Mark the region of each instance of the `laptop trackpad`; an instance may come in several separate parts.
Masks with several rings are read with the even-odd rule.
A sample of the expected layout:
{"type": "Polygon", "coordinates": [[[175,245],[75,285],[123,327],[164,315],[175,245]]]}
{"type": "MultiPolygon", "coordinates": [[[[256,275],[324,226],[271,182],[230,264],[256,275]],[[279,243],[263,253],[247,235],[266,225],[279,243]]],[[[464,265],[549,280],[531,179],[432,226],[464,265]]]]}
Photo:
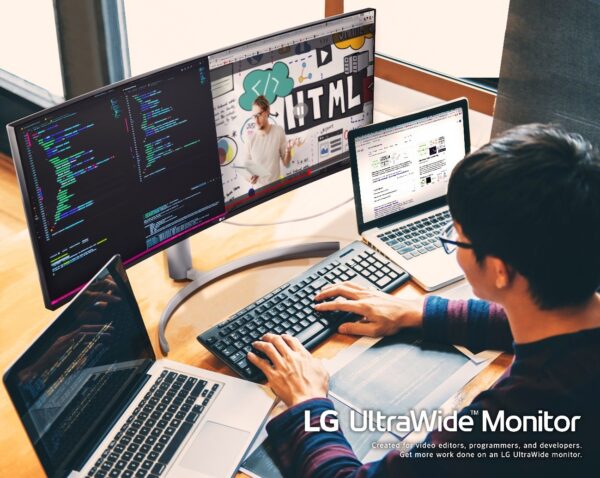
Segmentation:
{"type": "Polygon", "coordinates": [[[179,465],[211,477],[221,477],[228,476],[232,473],[233,467],[238,464],[233,462],[240,454],[247,440],[249,433],[244,431],[213,422],[207,420],[190,446],[186,451],[179,465]]]}

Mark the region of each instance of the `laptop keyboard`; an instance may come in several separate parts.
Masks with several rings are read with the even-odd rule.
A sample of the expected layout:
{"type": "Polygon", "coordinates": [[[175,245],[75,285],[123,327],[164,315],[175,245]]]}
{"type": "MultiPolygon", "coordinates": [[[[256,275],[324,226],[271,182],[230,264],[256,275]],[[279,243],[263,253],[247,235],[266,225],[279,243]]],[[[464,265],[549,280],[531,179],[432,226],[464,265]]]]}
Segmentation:
{"type": "Polygon", "coordinates": [[[446,210],[436,214],[402,226],[376,236],[406,259],[409,260],[432,251],[442,246],[438,238],[441,228],[445,226],[451,219],[450,212],[446,210]]]}
{"type": "Polygon", "coordinates": [[[160,375],[111,442],[89,471],[86,477],[135,478],[156,478],[161,475],[181,444],[192,429],[194,424],[211,403],[221,384],[213,383],[183,374],[165,370],[160,375]]]}
{"type": "Polygon", "coordinates": [[[343,312],[333,312],[321,313],[314,310],[314,297],[325,285],[348,281],[352,281],[364,286],[389,292],[395,290],[410,278],[407,273],[383,256],[366,245],[358,241],[350,244],[304,272],[295,278],[236,313],[228,319],[198,336],[198,340],[213,353],[219,357],[238,374],[247,380],[260,381],[264,379],[262,372],[248,362],[246,356],[249,351],[253,350],[252,343],[268,332],[278,334],[287,333],[297,338],[306,348],[311,349],[337,331],[338,326],[344,321],[357,320],[357,316],[343,312]]]}

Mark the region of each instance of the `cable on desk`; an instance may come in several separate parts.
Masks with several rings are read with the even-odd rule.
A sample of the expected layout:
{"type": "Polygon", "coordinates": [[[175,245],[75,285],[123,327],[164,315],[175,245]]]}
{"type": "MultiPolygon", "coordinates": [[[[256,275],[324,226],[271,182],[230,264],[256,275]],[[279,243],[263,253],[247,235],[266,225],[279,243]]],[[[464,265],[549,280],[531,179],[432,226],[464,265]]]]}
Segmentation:
{"type": "Polygon", "coordinates": [[[223,221],[223,223],[236,226],[249,227],[257,227],[279,225],[288,223],[292,223],[299,222],[315,218],[321,216],[330,212],[354,200],[354,197],[352,197],[326,210],[309,216],[287,220],[268,223],[240,223],[228,220],[223,221]]]}

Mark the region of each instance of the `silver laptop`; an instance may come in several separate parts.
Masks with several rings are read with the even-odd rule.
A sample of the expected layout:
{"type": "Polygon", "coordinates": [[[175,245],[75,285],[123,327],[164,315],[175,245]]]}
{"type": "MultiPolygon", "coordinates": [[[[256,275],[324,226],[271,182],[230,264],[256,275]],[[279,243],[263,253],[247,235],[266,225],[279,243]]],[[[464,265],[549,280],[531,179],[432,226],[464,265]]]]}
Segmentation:
{"type": "Polygon", "coordinates": [[[435,290],[462,278],[462,272],[453,256],[445,253],[438,238],[441,228],[451,220],[446,201],[447,186],[452,169],[470,150],[470,142],[467,99],[463,98],[398,118],[349,131],[349,143],[358,230],[364,241],[381,252],[408,272],[417,283],[427,291],[435,290]]]}
{"type": "Polygon", "coordinates": [[[53,477],[231,477],[236,471],[239,463],[261,427],[274,403],[272,394],[260,385],[168,360],[157,360],[139,310],[119,256],[114,256],[4,375],[5,385],[47,475],[53,477]]]}

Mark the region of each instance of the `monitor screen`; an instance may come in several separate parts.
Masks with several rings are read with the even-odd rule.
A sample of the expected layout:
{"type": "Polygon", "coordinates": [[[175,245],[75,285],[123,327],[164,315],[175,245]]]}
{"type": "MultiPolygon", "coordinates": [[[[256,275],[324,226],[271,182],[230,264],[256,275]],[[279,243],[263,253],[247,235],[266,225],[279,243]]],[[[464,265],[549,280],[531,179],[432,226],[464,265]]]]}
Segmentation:
{"type": "Polygon", "coordinates": [[[320,177],[349,167],[347,136],[349,130],[373,122],[374,10],[365,10],[326,19],[192,59],[94,91],[9,125],[8,131],[24,201],[46,307],[53,309],[68,301],[112,255],[120,254],[127,267],[231,215],[320,177]]]}
{"type": "Polygon", "coordinates": [[[70,298],[115,253],[121,254],[125,264],[131,264],[172,243],[182,236],[199,230],[223,217],[225,212],[217,154],[207,57],[202,57],[65,103],[15,127],[14,132],[18,144],[20,161],[16,161],[25,197],[29,226],[37,256],[46,305],[52,309],[70,298]]]}
{"type": "Polygon", "coordinates": [[[374,131],[364,133],[357,131],[354,140],[362,217],[364,224],[379,220],[446,195],[450,175],[454,167],[468,153],[467,136],[466,102],[462,99],[452,107],[435,108],[429,112],[425,112],[414,118],[390,120],[389,125],[383,124],[373,125],[374,131]]]}
{"type": "Polygon", "coordinates": [[[155,359],[152,347],[134,296],[118,256],[115,256],[91,281],[44,333],[40,336],[5,374],[4,381],[27,432],[49,476],[65,476],[78,458],[108,430],[116,416],[155,359]]]}
{"type": "Polygon", "coordinates": [[[366,10],[286,31],[210,54],[209,63],[219,155],[226,209],[230,212],[244,208],[310,180],[349,166],[347,134],[349,130],[373,123],[375,10],[366,10]]]}

